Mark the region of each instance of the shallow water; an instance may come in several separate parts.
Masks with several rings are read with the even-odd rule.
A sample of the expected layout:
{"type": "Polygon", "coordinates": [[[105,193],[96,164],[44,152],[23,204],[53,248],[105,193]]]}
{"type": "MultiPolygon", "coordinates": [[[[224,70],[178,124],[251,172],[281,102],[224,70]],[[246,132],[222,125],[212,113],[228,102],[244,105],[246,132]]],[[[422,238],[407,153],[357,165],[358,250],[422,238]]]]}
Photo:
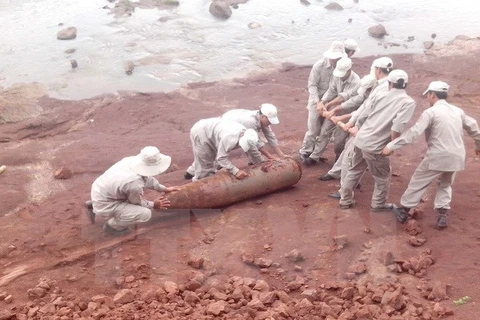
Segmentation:
{"type": "Polygon", "coordinates": [[[312,0],[308,7],[295,0],[278,0],[274,1],[252,0],[233,10],[232,18],[224,21],[215,19],[207,10],[211,0],[180,0],[180,6],[167,10],[137,8],[131,16],[117,18],[101,7],[114,5],[105,0],[85,0],[72,2],[67,0],[0,0],[0,18],[2,30],[0,54],[0,85],[5,86],[20,82],[38,82],[46,86],[51,96],[66,99],[81,99],[119,90],[150,91],[169,91],[191,81],[209,81],[245,75],[249,72],[268,69],[286,61],[302,64],[313,64],[328,47],[332,40],[350,38],[357,39],[362,50],[358,55],[387,54],[397,52],[423,52],[423,41],[431,40],[431,33],[437,33],[435,41],[446,42],[459,34],[480,36],[480,27],[477,18],[480,14],[480,8],[475,1],[456,1],[454,7],[449,0],[389,0],[362,0],[357,4],[350,0],[338,1],[346,9],[340,12],[323,9],[326,2],[312,0]],[[378,23],[384,24],[389,34],[383,41],[398,43],[398,46],[384,48],[379,41],[368,36],[367,28],[378,23]],[[76,40],[62,41],[56,39],[56,33],[67,26],[77,26],[78,32],[76,40]],[[136,67],[132,75],[125,75],[123,63],[127,60],[135,61],[136,67]],[[73,71],[70,66],[70,59],[76,59],[79,67],[73,71]],[[251,30],[247,24],[256,22],[261,26],[251,30]],[[77,51],[68,55],[64,51],[74,47],[77,51]],[[408,36],[415,36],[415,41],[407,42],[408,36]],[[165,22],[158,21],[162,17],[172,18],[165,22]]]}

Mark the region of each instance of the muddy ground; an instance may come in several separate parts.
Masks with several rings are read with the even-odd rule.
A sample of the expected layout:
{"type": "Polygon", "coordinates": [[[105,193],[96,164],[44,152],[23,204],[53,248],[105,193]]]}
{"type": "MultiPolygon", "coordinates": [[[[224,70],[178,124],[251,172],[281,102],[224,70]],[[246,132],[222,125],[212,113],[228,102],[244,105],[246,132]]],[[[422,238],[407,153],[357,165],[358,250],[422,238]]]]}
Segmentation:
{"type": "MultiPolygon", "coordinates": [[[[330,161],[303,170],[303,178],[293,188],[233,205],[221,210],[166,211],[156,213],[149,223],[139,226],[134,234],[119,239],[103,235],[101,220],[92,226],[88,220],[82,203],[89,198],[90,185],[97,176],[122,157],[137,154],[145,145],[154,145],[173,158],[171,169],[157,178],[168,186],[184,184],[183,173],[193,159],[188,136],[190,127],[199,119],[216,116],[231,108],[254,108],[267,101],[279,107],[280,124],[273,127],[286,154],[296,156],[306,128],[306,84],[310,67],[285,64],[278,70],[224,82],[192,84],[171,93],[123,92],[82,101],[64,101],[43,97],[35,103],[44,110],[41,115],[28,120],[0,125],[0,163],[8,167],[0,177],[0,297],[0,319],[221,319],[439,319],[478,319],[480,259],[478,248],[480,241],[479,191],[478,174],[480,162],[474,155],[472,139],[466,138],[467,151],[466,169],[457,175],[448,229],[440,231],[435,228],[436,217],[432,209],[434,189],[430,189],[421,208],[425,211],[407,226],[398,224],[392,213],[374,213],[369,210],[373,179],[367,174],[356,197],[358,205],[351,210],[339,210],[338,202],[326,196],[338,188],[338,182],[321,182],[317,178],[332,166],[334,155],[331,147],[325,152],[330,161]],[[73,170],[73,177],[65,180],[54,180],[55,170],[63,166],[73,170]],[[400,292],[403,302],[396,306],[385,298],[388,292],[400,292]],[[343,234],[349,241],[342,249],[333,239],[343,234]],[[465,296],[472,297],[469,302],[458,306],[452,302],[465,296]],[[236,288],[244,290],[242,298],[232,296],[236,288]],[[259,292],[274,292],[272,296],[259,298],[259,292]],[[256,297],[263,301],[261,307],[252,302],[256,297]],[[374,298],[381,287],[380,299],[374,298]]],[[[479,68],[480,60],[470,49],[478,52],[478,40],[456,40],[449,48],[437,48],[424,55],[392,55],[396,67],[406,70],[410,74],[409,94],[419,102],[413,121],[427,105],[421,94],[431,80],[444,80],[452,85],[451,101],[461,107],[470,115],[480,120],[479,68]]],[[[398,201],[426,148],[423,140],[394,154],[392,158],[394,172],[390,200],[398,201]]],[[[355,72],[365,75],[374,57],[355,58],[355,72]]],[[[240,152],[234,152],[234,162],[246,166],[246,160],[240,152]]]]}

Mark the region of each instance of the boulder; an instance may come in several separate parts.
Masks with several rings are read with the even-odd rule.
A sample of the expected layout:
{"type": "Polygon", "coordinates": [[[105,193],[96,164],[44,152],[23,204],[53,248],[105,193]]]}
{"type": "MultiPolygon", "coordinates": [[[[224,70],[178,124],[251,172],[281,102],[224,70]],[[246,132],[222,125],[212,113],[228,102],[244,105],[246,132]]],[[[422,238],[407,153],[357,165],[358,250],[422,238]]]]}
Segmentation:
{"type": "Polygon", "coordinates": [[[69,27],[59,31],[57,34],[57,39],[62,40],[70,40],[75,39],[77,35],[77,31],[76,27],[69,27]]]}
{"type": "Polygon", "coordinates": [[[385,28],[382,24],[378,24],[369,28],[368,31],[369,35],[375,38],[383,38],[387,33],[385,28]]]}
{"type": "Polygon", "coordinates": [[[223,1],[213,1],[210,6],[209,8],[209,12],[214,16],[220,19],[228,19],[232,14],[232,12],[229,5],[223,1]]]}
{"type": "Polygon", "coordinates": [[[325,6],[325,9],[332,10],[340,11],[344,9],[339,3],[335,2],[333,2],[329,3],[329,4],[325,6]]]}

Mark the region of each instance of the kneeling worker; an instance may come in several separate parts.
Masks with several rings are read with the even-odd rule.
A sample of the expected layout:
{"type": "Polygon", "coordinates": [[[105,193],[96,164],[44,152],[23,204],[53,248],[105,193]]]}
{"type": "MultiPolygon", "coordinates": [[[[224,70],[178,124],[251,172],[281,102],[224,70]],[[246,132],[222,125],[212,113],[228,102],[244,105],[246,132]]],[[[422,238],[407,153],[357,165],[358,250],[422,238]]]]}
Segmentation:
{"type": "Polygon", "coordinates": [[[185,178],[194,181],[204,178],[215,173],[215,165],[227,170],[238,179],[243,179],[249,175],[246,172],[235,167],[228,157],[229,152],[240,147],[250,156],[254,164],[263,162],[262,157],[256,146],[258,142],[258,135],[256,131],[252,129],[248,129],[244,126],[238,123],[220,118],[211,118],[198,121],[191,129],[190,134],[194,157],[194,161],[185,174],[185,178]]]}
{"type": "Polygon", "coordinates": [[[152,146],[147,146],[141,150],[140,154],[134,156],[126,157],[116,163],[93,182],[91,190],[91,201],[87,201],[86,205],[89,210],[90,219],[94,224],[95,214],[109,220],[103,225],[103,230],[109,234],[114,235],[122,235],[130,231],[129,226],[133,225],[139,222],[147,222],[151,217],[151,209],[164,209],[169,207],[170,203],[165,197],[161,196],[154,201],[149,201],[143,198],[144,188],[145,188],[167,193],[181,189],[178,187],[167,187],[161,184],[153,177],[167,170],[171,163],[171,157],[166,155],[161,154],[157,148],[152,146]]]}

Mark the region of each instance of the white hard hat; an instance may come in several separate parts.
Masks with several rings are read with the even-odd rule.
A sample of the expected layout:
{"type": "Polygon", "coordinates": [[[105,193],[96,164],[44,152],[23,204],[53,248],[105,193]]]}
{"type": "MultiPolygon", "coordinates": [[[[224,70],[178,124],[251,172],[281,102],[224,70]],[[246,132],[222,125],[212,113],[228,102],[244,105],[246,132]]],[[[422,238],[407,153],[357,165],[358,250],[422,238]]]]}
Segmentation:
{"type": "Polygon", "coordinates": [[[333,72],[333,76],[338,77],[344,77],[348,71],[352,68],[352,60],[349,58],[341,58],[336,64],[336,66],[333,72]]]}
{"type": "Polygon", "coordinates": [[[273,104],[265,103],[261,105],[260,110],[262,114],[266,116],[271,124],[277,124],[280,122],[279,121],[277,113],[277,109],[273,104]]]}
{"type": "Polygon", "coordinates": [[[369,74],[365,76],[360,80],[360,86],[358,90],[358,94],[362,96],[364,96],[367,90],[375,86],[377,82],[377,81],[376,77],[370,74],[369,74]]]}
{"type": "Polygon", "coordinates": [[[248,152],[252,146],[256,145],[258,143],[259,137],[258,139],[258,134],[255,130],[251,129],[246,129],[243,133],[242,137],[240,137],[239,142],[240,147],[241,147],[244,152],[248,152]]]}
{"type": "Polygon", "coordinates": [[[323,53],[325,58],[332,59],[332,60],[339,59],[345,57],[346,57],[345,48],[344,44],[340,41],[333,41],[329,49],[323,53]]]}
{"type": "Polygon", "coordinates": [[[344,41],[344,45],[345,49],[353,51],[360,52],[360,48],[358,47],[358,43],[353,39],[347,39],[344,41]]]}
{"type": "Polygon", "coordinates": [[[389,82],[397,84],[402,79],[404,84],[408,83],[408,76],[406,72],[402,70],[398,69],[397,69],[390,72],[387,79],[388,79],[389,82]]]}
{"type": "Polygon", "coordinates": [[[449,88],[449,86],[447,83],[440,81],[434,81],[430,83],[427,89],[423,94],[424,95],[426,95],[429,91],[440,92],[448,92],[449,88]]]}
{"type": "Polygon", "coordinates": [[[153,146],[147,146],[141,150],[140,154],[131,158],[130,163],[130,168],[136,173],[142,176],[148,177],[157,175],[167,170],[171,163],[171,157],[160,153],[159,149],[153,146]]]}

